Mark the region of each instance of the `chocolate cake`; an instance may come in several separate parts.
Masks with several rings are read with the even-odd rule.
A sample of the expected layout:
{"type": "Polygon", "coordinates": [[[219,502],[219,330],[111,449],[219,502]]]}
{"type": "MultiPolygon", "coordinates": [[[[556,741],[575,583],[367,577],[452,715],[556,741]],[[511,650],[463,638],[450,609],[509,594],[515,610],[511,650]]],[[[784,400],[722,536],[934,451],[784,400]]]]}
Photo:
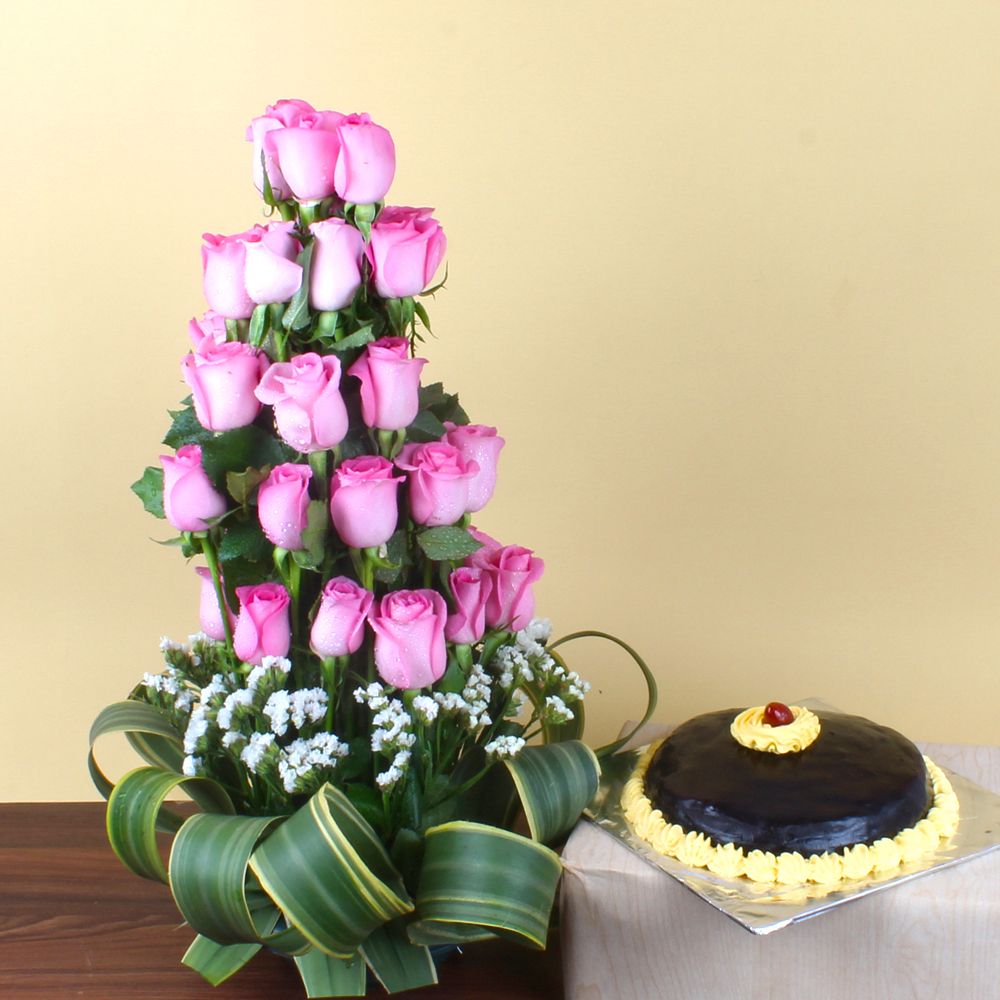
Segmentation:
{"type": "Polygon", "coordinates": [[[954,833],[958,823],[958,801],[945,774],[900,733],[863,718],[772,703],[758,708],[721,710],[692,718],[642,754],[622,793],[622,810],[633,832],[660,853],[727,878],[745,877],[763,883],[836,885],[842,881],[890,872],[925,855],[954,833]]]}
{"type": "Polygon", "coordinates": [[[822,729],[815,741],[799,753],[765,753],[740,745],[731,735],[730,726],[739,708],[703,714],[683,724],[661,745],[646,773],[645,792],[655,807],[686,830],[698,830],[716,842],[769,852],[796,851],[807,856],[891,837],[924,818],[933,795],[923,757],[912,743],[895,731],[857,716],[817,713],[822,729]]]}

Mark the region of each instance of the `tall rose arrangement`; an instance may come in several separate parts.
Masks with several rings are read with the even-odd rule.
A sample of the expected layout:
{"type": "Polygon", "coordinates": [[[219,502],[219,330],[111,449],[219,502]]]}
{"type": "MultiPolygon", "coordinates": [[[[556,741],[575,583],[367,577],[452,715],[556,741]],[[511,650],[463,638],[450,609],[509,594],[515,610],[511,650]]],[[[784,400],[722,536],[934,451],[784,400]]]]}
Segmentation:
{"type": "MultiPolygon", "coordinates": [[[[335,981],[344,996],[362,990],[366,962],[389,991],[425,984],[434,973],[425,945],[497,930],[540,946],[559,872],[554,856],[533,839],[492,830],[512,825],[520,800],[540,840],[564,834],[597,785],[596,759],[581,741],[577,709],[588,687],[556,654],[546,622],[532,618],[543,562],[524,546],[502,544],[469,525],[496,489],[502,440],[494,427],[471,424],[457,396],[424,377],[429,361],[417,354],[430,320],[420,298],[430,294],[447,245],[433,211],[384,205],[397,165],[391,134],[366,114],[341,114],[291,98],[270,106],[248,126],[253,178],[272,220],[233,236],[205,235],[201,263],[208,310],[188,325],[192,348],[180,364],[192,395],[177,411],[163,441],[170,450],[132,486],[149,512],[168,521],[184,556],[198,560],[191,605],[204,630],[187,644],[163,641],[164,668],[145,675],[127,702],[111,707],[95,722],[94,733],[126,730],[152,767],[128,774],[110,796],[109,835],[122,860],[141,875],[165,877],[152,829],[167,789],[196,779],[191,795],[226,819],[185,823],[171,857],[170,883],[183,915],[200,936],[184,961],[215,981],[239,967],[262,944],[293,953],[310,994],[335,981]],[[436,907],[421,892],[446,898],[490,857],[499,869],[528,874],[491,887],[490,906],[436,907]],[[239,917],[247,872],[270,902],[257,904],[253,923],[239,917]],[[222,868],[226,886],[198,881],[222,868]]],[[[101,791],[112,788],[93,764],[101,791]]]]}

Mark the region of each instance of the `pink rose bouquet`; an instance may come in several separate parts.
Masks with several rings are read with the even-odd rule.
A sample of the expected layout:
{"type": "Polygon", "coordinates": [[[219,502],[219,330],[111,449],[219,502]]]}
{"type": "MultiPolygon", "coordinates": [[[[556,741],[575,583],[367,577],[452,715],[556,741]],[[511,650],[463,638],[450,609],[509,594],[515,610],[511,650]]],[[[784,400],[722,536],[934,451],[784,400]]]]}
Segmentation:
{"type": "Polygon", "coordinates": [[[254,180],[276,220],[230,236],[206,235],[202,249],[205,313],[188,324],[193,349],[180,364],[191,398],[172,411],[160,464],[149,466],[132,488],[185,558],[199,558],[199,591],[190,611],[203,630],[185,643],[161,642],[163,664],[97,718],[94,735],[126,732],[148,763],[112,783],[90,762],[99,790],[111,797],[108,826],[112,847],[134,872],[168,881],[185,922],[199,934],[184,961],[214,983],[234,972],[262,946],[294,955],[308,995],[362,995],[368,970],[392,992],[433,982],[430,944],[496,935],[542,945],[560,871],[557,856],[535,838],[553,843],[565,836],[598,786],[597,758],[582,742],[578,706],[588,687],[555,651],[547,621],[532,618],[542,563],[527,547],[501,544],[468,521],[492,499],[503,440],[493,427],[471,423],[457,396],[422,380],[428,361],[415,355],[430,326],[421,296],[445,257],[446,237],[429,209],[383,206],[395,173],[396,150],[390,133],[366,114],[343,115],[288,98],[271,105],[249,125],[254,180]],[[166,872],[155,835],[164,793],[188,789],[207,812],[182,820],[166,872]],[[520,814],[532,817],[532,838],[514,828],[520,814]]]}

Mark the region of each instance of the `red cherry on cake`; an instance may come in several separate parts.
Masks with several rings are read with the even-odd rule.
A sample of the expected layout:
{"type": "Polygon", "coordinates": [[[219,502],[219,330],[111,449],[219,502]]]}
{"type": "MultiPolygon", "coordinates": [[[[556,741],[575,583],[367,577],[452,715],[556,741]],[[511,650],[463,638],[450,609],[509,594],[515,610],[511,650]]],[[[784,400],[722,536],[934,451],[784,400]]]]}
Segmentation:
{"type": "Polygon", "coordinates": [[[788,725],[794,721],[794,714],[788,706],[779,702],[769,702],[764,710],[763,717],[763,722],[770,726],[775,727],[788,725]]]}

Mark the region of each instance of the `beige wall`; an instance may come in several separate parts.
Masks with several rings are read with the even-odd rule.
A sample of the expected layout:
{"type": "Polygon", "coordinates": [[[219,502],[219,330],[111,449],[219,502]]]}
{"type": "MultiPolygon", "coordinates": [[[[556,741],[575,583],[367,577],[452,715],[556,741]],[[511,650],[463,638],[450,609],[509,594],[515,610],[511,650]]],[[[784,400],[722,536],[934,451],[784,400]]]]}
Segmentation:
{"type": "MultiPolygon", "coordinates": [[[[429,374],[458,390],[474,419],[497,424],[507,439],[497,498],[479,522],[495,536],[533,546],[548,562],[539,604],[561,631],[597,626],[629,638],[659,674],[663,720],[717,707],[815,695],[933,740],[996,741],[1000,656],[1000,392],[1000,5],[972,0],[703,2],[590,2],[139,3],[133,2],[8,4],[1,46],[4,321],[6,349],[3,517],[4,713],[0,799],[90,798],[85,735],[93,715],[156,663],[159,635],[184,636],[197,625],[192,575],[127,488],[158,452],[167,410],[184,395],[177,368],[189,316],[201,311],[199,234],[238,230],[259,218],[242,131],[248,119],[276,97],[299,96],[346,111],[367,110],[392,130],[400,150],[396,202],[435,205],[451,239],[449,288],[432,307],[439,339],[428,346],[429,374]]],[[[640,709],[641,683],[614,651],[581,643],[577,664],[594,682],[591,737],[601,741],[640,709]]]]}

